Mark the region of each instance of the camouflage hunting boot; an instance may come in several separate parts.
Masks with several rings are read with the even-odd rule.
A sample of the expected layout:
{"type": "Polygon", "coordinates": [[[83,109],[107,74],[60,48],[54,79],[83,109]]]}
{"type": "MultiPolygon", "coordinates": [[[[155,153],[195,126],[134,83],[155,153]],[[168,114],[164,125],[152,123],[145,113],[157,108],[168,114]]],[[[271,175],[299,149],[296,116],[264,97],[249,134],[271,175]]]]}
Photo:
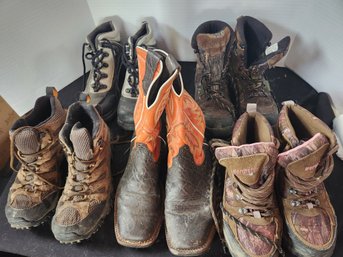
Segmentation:
{"type": "Polygon", "coordinates": [[[332,255],[335,247],[337,231],[337,219],[324,184],[324,180],[332,173],[334,163],[333,155],[337,150],[337,144],[335,136],[328,126],[308,111],[300,106],[290,101],[284,105],[280,113],[279,122],[280,133],[286,144],[284,152],[279,154],[278,159],[279,188],[280,204],[282,204],[284,219],[286,226],[285,240],[288,250],[297,256],[310,256],[327,257],[332,255]]]}
{"type": "Polygon", "coordinates": [[[154,38],[151,27],[148,22],[143,22],[141,28],[137,31],[135,35],[129,37],[127,42],[124,47],[124,51],[122,55],[123,63],[126,68],[126,73],[124,83],[122,89],[118,107],[118,114],[117,119],[120,126],[126,130],[134,131],[134,124],[133,115],[135,106],[138,96],[138,66],[136,50],[136,46],[149,47],[153,47],[157,44],[154,38]]]}
{"type": "Polygon", "coordinates": [[[95,233],[105,217],[110,212],[111,202],[111,193],[112,189],[111,178],[110,161],[111,157],[109,129],[98,113],[94,106],[81,102],[77,102],[69,107],[66,122],[59,134],[60,141],[63,146],[68,162],[68,175],[62,195],[59,200],[51,225],[52,231],[56,239],[62,243],[70,243],[79,242],[84,239],[88,239],[93,233],[95,233]]]}
{"type": "Polygon", "coordinates": [[[47,95],[37,99],[34,108],[14,123],[10,131],[12,163],[13,165],[13,155],[17,158],[21,165],[17,175],[9,191],[5,212],[8,221],[13,228],[21,229],[35,227],[44,222],[48,216],[55,208],[62,188],[61,185],[61,163],[64,158],[62,147],[58,141],[58,134],[65,121],[65,111],[57,98],[57,91],[52,88],[47,88],[47,95]]]}
{"type": "Polygon", "coordinates": [[[83,57],[84,79],[86,71],[85,60],[90,60],[92,66],[87,81],[83,83],[85,88],[80,96],[80,100],[85,100],[89,95],[88,102],[96,107],[104,120],[109,124],[115,118],[120,94],[119,83],[119,76],[121,64],[121,60],[122,46],[120,42],[120,33],[115,28],[111,22],[105,22],[94,29],[87,37],[87,41],[83,46],[83,57]],[[84,53],[87,47],[88,52],[84,53]]]}
{"type": "Polygon", "coordinates": [[[276,43],[270,46],[270,41],[272,37],[271,31],[261,22],[249,16],[243,16],[238,18],[235,33],[236,39],[230,57],[230,75],[236,94],[236,106],[239,113],[241,114],[245,112],[248,103],[257,103],[257,111],[265,116],[272,126],[276,125],[278,116],[278,108],[273,96],[268,82],[264,77],[264,72],[275,64],[287,53],[290,41],[288,36],[276,43]]]}
{"type": "Polygon", "coordinates": [[[204,114],[206,122],[206,134],[208,138],[227,138],[231,135],[233,126],[235,121],[235,112],[229,96],[228,75],[230,49],[234,39],[233,31],[229,25],[221,21],[209,21],[202,24],[197,28],[192,37],[192,46],[197,56],[197,61],[195,77],[195,99],[201,108],[204,114]]]}
{"type": "Polygon", "coordinates": [[[226,168],[224,192],[222,205],[223,221],[223,231],[227,247],[233,257],[255,257],[278,256],[283,253],[281,248],[282,228],[282,221],[276,201],[276,196],[274,192],[275,166],[278,152],[277,147],[277,140],[274,138],[272,129],[265,117],[257,112],[245,112],[237,121],[233,133],[231,146],[223,144],[215,150],[215,155],[221,165],[226,168]]]}
{"type": "Polygon", "coordinates": [[[138,61],[139,73],[139,94],[135,108],[134,114],[135,130],[135,135],[132,140],[131,150],[128,163],[117,189],[114,207],[114,215],[115,233],[118,243],[124,246],[139,248],[147,247],[153,244],[159,233],[163,218],[163,197],[162,193],[163,163],[163,140],[161,136],[161,116],[169,99],[169,95],[173,80],[178,75],[179,64],[170,56],[160,51],[152,50],[147,50],[138,46],[136,49],[138,61]]]}
{"type": "Polygon", "coordinates": [[[215,228],[211,211],[210,189],[212,168],[210,150],[208,145],[204,143],[205,121],[204,116],[200,108],[193,98],[185,91],[181,74],[174,80],[173,85],[166,108],[168,156],[168,169],[166,181],[165,216],[167,244],[171,252],[176,255],[189,256],[201,255],[209,249],[213,238],[215,234],[215,228]]]}

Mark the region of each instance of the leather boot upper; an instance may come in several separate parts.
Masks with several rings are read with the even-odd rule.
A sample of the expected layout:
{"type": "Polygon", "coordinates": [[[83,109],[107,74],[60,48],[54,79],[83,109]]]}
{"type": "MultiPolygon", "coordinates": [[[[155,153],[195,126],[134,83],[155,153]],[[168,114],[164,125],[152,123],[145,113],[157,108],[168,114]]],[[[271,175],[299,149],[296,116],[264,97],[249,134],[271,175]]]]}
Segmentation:
{"type": "Polygon", "coordinates": [[[77,102],[69,107],[66,122],[59,134],[60,141],[63,146],[68,163],[68,174],[63,192],[59,200],[52,222],[52,230],[56,238],[61,242],[70,243],[88,238],[97,228],[101,221],[108,213],[110,209],[110,196],[112,188],[110,163],[111,159],[110,140],[110,136],[109,129],[94,107],[83,102],[77,102]]]}
{"type": "Polygon", "coordinates": [[[195,99],[200,106],[204,114],[206,122],[207,133],[209,137],[226,138],[231,135],[232,130],[235,119],[235,112],[229,96],[229,81],[228,77],[229,61],[229,55],[234,36],[232,29],[228,24],[220,21],[209,21],[200,25],[194,33],[192,39],[192,46],[197,56],[197,61],[195,79],[195,99]]]}
{"type": "Polygon", "coordinates": [[[166,232],[167,242],[172,253],[179,255],[198,255],[208,250],[213,238],[215,230],[211,212],[210,192],[211,174],[211,158],[209,154],[209,147],[204,144],[205,121],[204,116],[199,106],[184,88],[181,73],[174,81],[166,108],[168,155],[168,168],[166,184],[165,212],[166,232]]]}
{"type": "Polygon", "coordinates": [[[223,229],[226,243],[230,251],[233,256],[274,256],[278,255],[277,247],[280,247],[282,234],[282,222],[277,205],[274,191],[275,167],[278,152],[277,147],[277,142],[273,135],[272,130],[267,120],[259,112],[253,112],[249,113],[244,113],[237,121],[234,128],[231,146],[226,145],[216,148],[215,155],[221,165],[226,168],[225,177],[223,201],[223,229]],[[269,243],[253,234],[243,226],[245,226],[271,241],[269,243]]]}
{"type": "Polygon", "coordinates": [[[152,244],[157,237],[162,223],[162,178],[161,161],[163,158],[161,151],[162,147],[161,126],[161,117],[167,103],[172,83],[178,73],[179,66],[173,58],[162,51],[153,50],[147,50],[138,46],[136,49],[138,61],[139,73],[139,94],[134,112],[135,134],[133,139],[128,163],[117,189],[115,204],[115,232],[117,240],[120,244],[132,247],[146,247],[152,244]]]}
{"type": "Polygon", "coordinates": [[[290,103],[283,106],[279,119],[279,126],[280,132],[285,143],[285,151],[278,156],[278,163],[280,178],[280,199],[282,202],[283,212],[289,235],[296,248],[302,246],[308,248],[311,253],[319,256],[319,252],[314,251],[323,251],[332,248],[336,239],[337,222],[334,210],[331,203],[323,182],[331,173],[333,169],[333,154],[337,149],[337,143],[334,135],[329,127],[308,111],[298,105],[290,103]]]}
{"type": "Polygon", "coordinates": [[[248,103],[256,103],[258,112],[262,113],[273,126],[277,123],[278,113],[278,108],[272,95],[268,81],[264,77],[264,72],[278,62],[287,52],[290,41],[289,37],[284,38],[274,45],[270,46],[270,41],[272,37],[271,31],[261,22],[254,18],[247,16],[242,16],[237,19],[237,23],[235,31],[235,41],[230,56],[230,67],[229,71],[236,94],[236,105],[240,114],[244,113],[248,103]]]}
{"type": "Polygon", "coordinates": [[[61,172],[60,167],[63,156],[62,148],[58,140],[58,134],[65,120],[65,112],[57,98],[52,93],[51,88],[47,96],[43,96],[37,99],[33,110],[26,114],[14,123],[10,130],[10,138],[12,147],[11,152],[19,161],[21,165],[15,180],[10,189],[6,209],[6,215],[10,223],[16,223],[23,219],[29,222],[34,222],[39,220],[45,216],[47,212],[53,210],[57,203],[57,199],[61,188],[61,172]]]}

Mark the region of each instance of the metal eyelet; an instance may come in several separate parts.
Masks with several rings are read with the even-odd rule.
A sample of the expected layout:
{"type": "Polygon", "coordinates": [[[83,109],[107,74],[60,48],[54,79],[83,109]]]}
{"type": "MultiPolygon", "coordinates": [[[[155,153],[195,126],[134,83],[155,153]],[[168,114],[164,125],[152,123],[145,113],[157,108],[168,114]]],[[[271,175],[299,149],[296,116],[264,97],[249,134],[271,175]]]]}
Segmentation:
{"type": "Polygon", "coordinates": [[[295,200],[292,200],[290,203],[292,207],[296,207],[300,205],[300,202],[295,200]]]}

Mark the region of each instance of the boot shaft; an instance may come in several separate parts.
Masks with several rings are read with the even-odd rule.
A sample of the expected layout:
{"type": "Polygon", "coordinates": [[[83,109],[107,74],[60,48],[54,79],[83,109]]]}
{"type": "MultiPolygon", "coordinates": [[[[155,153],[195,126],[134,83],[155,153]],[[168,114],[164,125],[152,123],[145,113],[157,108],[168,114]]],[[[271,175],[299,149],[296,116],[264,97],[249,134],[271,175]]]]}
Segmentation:
{"type": "MultiPolygon", "coordinates": [[[[105,22],[94,29],[87,37],[86,42],[83,47],[83,58],[89,60],[92,66],[87,82],[85,86],[84,94],[87,94],[91,96],[91,104],[95,105],[101,102],[108,92],[118,93],[115,83],[118,81],[119,77],[118,71],[121,64],[121,60],[120,56],[122,51],[122,46],[120,43],[120,33],[111,22],[105,22]],[[85,49],[86,45],[89,51],[85,54],[85,49]]],[[[85,71],[85,62],[84,64],[84,73],[85,71]]]]}
{"type": "Polygon", "coordinates": [[[135,132],[135,144],[140,143],[146,144],[153,156],[155,161],[159,158],[160,142],[159,138],[161,127],[161,116],[167,103],[172,83],[178,73],[179,65],[173,57],[160,50],[149,50],[139,47],[136,48],[138,58],[139,76],[139,94],[135,108],[134,114],[135,132]]]}
{"type": "Polygon", "coordinates": [[[180,73],[174,80],[166,108],[167,131],[168,131],[167,137],[169,150],[168,159],[168,167],[171,167],[173,158],[179,154],[179,150],[184,146],[188,146],[193,158],[193,160],[196,165],[200,165],[204,162],[205,156],[203,149],[205,126],[206,128],[204,116],[200,108],[193,98],[188,93],[184,88],[182,77],[180,73]]]}
{"type": "Polygon", "coordinates": [[[265,179],[271,175],[274,176],[274,168],[276,161],[277,153],[277,139],[274,137],[272,129],[266,119],[260,114],[256,112],[249,113],[245,112],[236,122],[233,132],[231,146],[220,147],[216,149],[215,154],[220,164],[226,167],[229,177],[236,177],[247,186],[257,188],[263,184],[265,179]]]}
{"type": "Polygon", "coordinates": [[[235,30],[235,40],[230,58],[231,67],[238,77],[255,79],[260,81],[263,77],[264,72],[275,64],[287,53],[290,40],[288,36],[282,39],[278,42],[272,45],[271,46],[272,33],[261,21],[249,16],[242,16],[237,19],[237,24],[235,30]]]}
{"type": "Polygon", "coordinates": [[[123,63],[126,67],[126,71],[125,78],[122,91],[122,96],[129,98],[133,98],[136,99],[139,93],[137,88],[139,79],[138,78],[138,66],[136,48],[137,46],[153,48],[156,44],[155,38],[154,38],[151,26],[148,22],[143,22],[140,28],[134,35],[129,37],[127,42],[124,47],[123,59],[123,63]]]}
{"type": "Polygon", "coordinates": [[[224,22],[220,21],[209,21],[202,24],[197,28],[192,37],[192,46],[197,56],[197,63],[195,81],[196,88],[195,91],[195,99],[206,99],[210,90],[220,92],[227,97],[228,95],[227,73],[229,64],[229,54],[232,46],[233,38],[233,32],[230,26],[224,22]]]}
{"type": "MultiPolygon", "coordinates": [[[[308,111],[300,106],[291,102],[286,102],[283,107],[280,113],[279,124],[280,135],[282,136],[284,152],[279,155],[278,160],[278,164],[286,178],[287,185],[295,190],[307,192],[319,185],[331,174],[333,167],[333,154],[337,149],[337,144],[336,137],[328,126],[308,111]]],[[[284,192],[287,196],[289,192],[284,192]]]]}

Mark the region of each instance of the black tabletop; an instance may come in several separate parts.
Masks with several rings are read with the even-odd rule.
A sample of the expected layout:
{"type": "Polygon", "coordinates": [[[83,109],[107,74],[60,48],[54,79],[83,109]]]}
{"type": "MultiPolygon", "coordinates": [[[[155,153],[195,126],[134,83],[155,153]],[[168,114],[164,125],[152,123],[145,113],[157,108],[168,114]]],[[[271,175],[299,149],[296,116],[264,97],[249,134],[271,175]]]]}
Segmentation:
{"type": "MultiPolygon", "coordinates": [[[[74,245],[63,245],[56,241],[51,231],[49,222],[30,230],[17,230],[10,228],[5,216],[4,209],[7,199],[8,190],[16,174],[6,178],[0,177],[0,241],[0,256],[5,256],[5,253],[12,253],[27,256],[71,257],[75,256],[79,257],[86,256],[92,257],[109,256],[131,257],[146,256],[163,256],[161,257],[173,256],[168,250],[165,239],[164,233],[163,229],[153,247],[145,249],[132,249],[120,246],[115,239],[113,225],[113,210],[109,215],[97,233],[93,235],[90,239],[74,245]]],[[[308,109],[331,126],[334,115],[330,105],[329,96],[324,93],[318,93],[308,84],[293,72],[286,68],[275,68],[268,71],[266,76],[270,83],[276,99],[278,103],[291,99],[308,109]]],[[[342,228],[343,212],[343,195],[340,190],[343,179],[343,162],[335,157],[335,167],[332,174],[325,183],[338,219],[338,235],[336,248],[334,256],[343,256],[343,232],[342,228]]],[[[59,95],[63,105],[66,107],[76,100],[83,87],[82,82],[82,77],[61,90],[59,95]]],[[[128,145],[117,145],[112,147],[114,161],[113,166],[116,171],[122,170],[128,156],[128,145]]],[[[184,82],[186,88],[192,95],[194,92],[194,81],[195,63],[181,63],[184,82]]],[[[216,237],[209,252],[202,256],[224,256],[221,244],[217,236],[216,237]]],[[[112,130],[116,130],[116,124],[113,124],[112,130]]]]}

